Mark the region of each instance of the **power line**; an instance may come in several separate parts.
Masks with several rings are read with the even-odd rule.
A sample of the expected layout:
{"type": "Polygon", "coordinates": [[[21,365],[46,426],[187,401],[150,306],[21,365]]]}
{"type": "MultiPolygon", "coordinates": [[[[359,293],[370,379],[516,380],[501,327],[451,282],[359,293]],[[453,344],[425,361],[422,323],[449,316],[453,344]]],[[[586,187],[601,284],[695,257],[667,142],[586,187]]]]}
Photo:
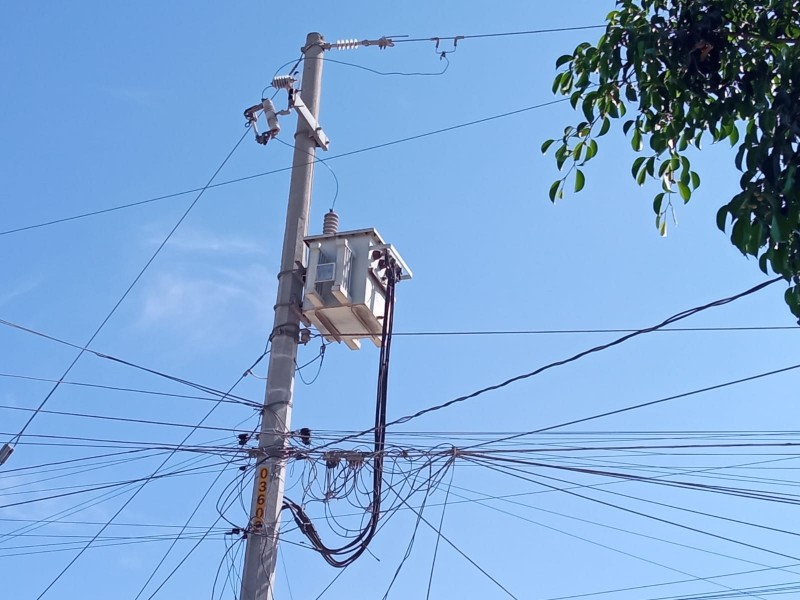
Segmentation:
{"type": "Polygon", "coordinates": [[[478,39],[502,37],[519,36],[576,31],[596,29],[604,29],[607,25],[591,25],[587,26],[579,26],[518,31],[451,36],[444,37],[444,36],[421,38],[404,38],[400,37],[391,39],[395,44],[400,43],[406,43],[439,41],[450,40],[454,41],[468,39],[478,39]]]}
{"type": "Polygon", "coordinates": [[[597,419],[660,404],[666,402],[736,385],[795,370],[800,368],[800,363],[791,366],[707,387],[639,404],[600,413],[591,416],[573,420],[527,432],[515,434],[495,440],[480,443],[469,448],[475,448],[490,444],[504,442],[521,437],[550,431],[556,429],[597,419]]]}
{"type": "MultiPolygon", "coordinates": [[[[441,410],[492,391],[506,387],[512,384],[538,375],[548,370],[574,362],[586,356],[612,348],[638,336],[654,332],[674,323],[709,309],[726,305],[737,300],[755,293],[775,283],[784,280],[782,275],[752,287],[743,292],[680,312],[668,318],[656,325],[629,333],[611,342],[582,351],[568,358],[549,363],[532,371],[513,377],[494,385],[485,387],[475,391],[440,404],[429,407],[387,423],[387,427],[408,422],[431,412],[441,410]]],[[[343,437],[338,440],[326,444],[317,449],[323,448],[364,435],[374,430],[368,429],[357,434],[343,437]]]]}
{"type": "MultiPolygon", "coordinates": [[[[133,393],[163,397],[209,401],[215,401],[219,398],[172,393],[152,390],[114,386],[73,381],[61,381],[61,385],[69,385],[107,390],[133,393]]],[[[53,379],[16,374],[6,373],[0,373],[0,377],[51,383],[57,383],[57,380],[53,379]]],[[[239,403],[239,401],[229,400],[225,402],[239,403]]]]}
{"type": "MultiPolygon", "coordinates": [[[[98,215],[134,207],[171,198],[246,181],[292,170],[291,166],[280,168],[209,185],[202,188],[196,188],[126,204],[49,221],[8,230],[0,231],[1,236],[44,227],[74,220],[98,215]]],[[[568,101],[566,97],[479,119],[374,145],[327,157],[324,161],[329,161],[375,150],[456,130],[515,115],[568,101]]]]}
{"type": "MultiPolygon", "coordinates": [[[[176,446],[153,472],[145,478],[134,492],[106,522],[55,577],[37,597],[36,600],[41,600],[46,594],[92,545],[97,538],[101,535],[138,495],[150,481],[156,478],[166,464],[185,444],[191,436],[195,433],[196,429],[191,429],[180,443],[176,446]]],[[[197,427],[203,425],[206,421],[221,404],[221,400],[214,404],[198,423],[197,427]]],[[[227,393],[231,393],[241,382],[246,376],[246,370],[229,389],[227,393]]],[[[256,366],[270,350],[266,347],[264,352],[258,357],[248,371],[256,366]]],[[[237,144],[241,143],[243,136],[237,144]]]]}
{"type": "MultiPolygon", "coordinates": [[[[0,318],[0,324],[27,333],[91,354],[99,358],[106,359],[151,374],[179,383],[216,396],[214,402],[231,402],[240,403],[255,408],[261,408],[261,404],[233,394],[223,392],[210,387],[199,384],[136,364],[89,348],[88,345],[82,346],[0,318]]],[[[62,380],[49,380],[60,385],[73,384],[62,380]]]]}
{"type": "MultiPolygon", "coordinates": [[[[141,424],[206,430],[232,432],[239,431],[235,428],[212,426],[196,426],[191,424],[152,420],[111,416],[63,411],[57,411],[44,409],[39,411],[40,413],[81,418],[141,424]]],[[[0,405],[0,409],[33,412],[37,409],[4,405],[0,405]]]]}
{"type": "MultiPolygon", "coordinates": [[[[245,138],[247,131],[245,131],[212,175],[209,180],[186,209],[173,227],[114,305],[101,322],[84,346],[89,346],[99,334],[151,265],[192,210],[213,181],[245,138]]],[[[60,386],[60,380],[65,379],[86,351],[81,349],[55,384],[39,404],[36,411],[28,419],[15,437],[11,441],[12,445],[25,432],[37,415],[60,386]]]]}
{"type": "MultiPolygon", "coordinates": [[[[522,335],[553,335],[586,334],[633,333],[639,330],[626,328],[627,329],[549,329],[527,330],[472,330],[460,331],[456,330],[444,331],[419,331],[395,332],[394,336],[417,337],[468,336],[499,336],[522,335]]],[[[719,327],[699,327],[669,328],[658,329],[659,333],[692,332],[726,332],[749,331],[776,331],[787,330],[800,331],[800,327],[794,326],[721,326],[719,327]]]]}

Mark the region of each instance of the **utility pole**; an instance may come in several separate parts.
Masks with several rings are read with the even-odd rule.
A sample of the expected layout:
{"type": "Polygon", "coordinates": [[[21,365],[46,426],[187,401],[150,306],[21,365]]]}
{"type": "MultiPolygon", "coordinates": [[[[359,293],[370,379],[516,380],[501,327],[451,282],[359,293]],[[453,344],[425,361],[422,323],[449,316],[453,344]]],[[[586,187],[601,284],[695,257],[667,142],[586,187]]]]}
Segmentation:
{"type": "MultiPolygon", "coordinates": [[[[319,132],[312,131],[306,119],[298,117],[287,213],[273,329],[270,337],[271,341],[265,398],[258,444],[258,454],[247,537],[240,600],[272,600],[277,557],[280,519],[284,496],[285,442],[290,429],[303,289],[301,268],[305,255],[303,238],[307,235],[315,154],[319,132]]],[[[323,58],[323,37],[318,33],[309,33],[303,50],[305,56],[302,79],[302,100],[316,121],[318,116],[323,58]]]]}

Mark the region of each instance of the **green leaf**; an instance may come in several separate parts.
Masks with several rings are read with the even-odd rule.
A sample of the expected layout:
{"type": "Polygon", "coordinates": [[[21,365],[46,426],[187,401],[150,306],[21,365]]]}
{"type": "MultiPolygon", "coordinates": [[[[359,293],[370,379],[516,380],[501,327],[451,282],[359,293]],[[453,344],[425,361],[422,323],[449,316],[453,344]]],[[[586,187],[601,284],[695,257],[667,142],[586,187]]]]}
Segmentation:
{"type": "Polygon", "coordinates": [[[566,54],[561,56],[556,60],[555,67],[558,68],[572,61],[573,57],[574,56],[566,54]]]}
{"type": "Polygon", "coordinates": [[[643,164],[647,158],[643,156],[636,158],[633,163],[631,171],[633,179],[637,179],[639,173],[643,164]]]}
{"type": "Polygon", "coordinates": [[[729,213],[728,206],[724,206],[718,210],[716,217],[716,223],[718,228],[723,232],[725,232],[726,228],[727,217],[729,213]]]}
{"type": "Polygon", "coordinates": [[[769,275],[768,266],[769,261],[769,257],[767,253],[763,253],[759,259],[759,268],[764,274],[769,275]]]}
{"type": "Polygon", "coordinates": [[[690,175],[691,175],[691,180],[693,189],[697,189],[700,185],[701,181],[699,175],[695,172],[692,171],[690,175]]]}
{"type": "Polygon", "coordinates": [[[688,185],[681,181],[677,185],[679,194],[682,199],[686,203],[690,200],[691,196],[691,191],[688,185]]]}
{"type": "Polygon", "coordinates": [[[584,187],[585,183],[585,178],[584,174],[580,169],[576,169],[575,186],[574,190],[576,193],[581,191],[584,187]]]}
{"type": "Polygon", "coordinates": [[[631,146],[635,151],[640,152],[642,149],[642,142],[640,130],[637,127],[634,131],[631,141],[631,146]]]}
{"type": "Polygon", "coordinates": [[[636,178],[636,181],[639,186],[643,186],[646,180],[647,176],[647,172],[646,168],[640,170],[636,178]]]}
{"type": "Polygon", "coordinates": [[[604,117],[598,135],[598,137],[605,135],[609,131],[611,123],[610,119],[608,117],[604,117]]]}
{"type": "Polygon", "coordinates": [[[623,133],[627,136],[628,132],[635,122],[634,120],[627,120],[623,125],[623,133]]]}
{"type": "Polygon", "coordinates": [[[549,197],[551,202],[555,202],[559,189],[563,181],[559,180],[554,182],[551,186],[549,190],[549,197]]]}
{"type": "Polygon", "coordinates": [[[662,211],[663,202],[666,194],[662,192],[657,194],[654,198],[653,205],[653,209],[656,214],[660,215],[662,211]]]}
{"type": "Polygon", "coordinates": [[[740,138],[740,135],[737,127],[734,125],[731,130],[729,137],[731,146],[732,147],[736,146],[740,138]]]}
{"type": "Polygon", "coordinates": [[[592,158],[597,154],[598,146],[596,141],[593,139],[588,142],[586,150],[584,162],[588,161],[592,158]]]}
{"type": "Polygon", "coordinates": [[[662,219],[660,223],[659,229],[659,233],[661,237],[666,237],[667,235],[667,223],[666,219],[662,219]]]}
{"type": "Polygon", "coordinates": [[[542,154],[545,154],[547,151],[552,145],[557,140],[553,139],[548,139],[542,144],[541,149],[542,154]]]}
{"type": "Polygon", "coordinates": [[[587,121],[591,123],[594,119],[594,95],[590,94],[585,97],[585,98],[582,104],[582,109],[585,117],[587,121]]]}

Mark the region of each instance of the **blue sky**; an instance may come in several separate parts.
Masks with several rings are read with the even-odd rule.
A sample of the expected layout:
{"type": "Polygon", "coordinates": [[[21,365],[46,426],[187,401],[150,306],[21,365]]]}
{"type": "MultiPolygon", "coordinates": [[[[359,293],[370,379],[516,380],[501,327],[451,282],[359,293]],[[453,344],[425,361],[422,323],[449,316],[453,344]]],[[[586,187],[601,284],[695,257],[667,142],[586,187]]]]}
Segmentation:
{"type": "MultiPolygon", "coordinates": [[[[735,192],[738,179],[729,147],[710,147],[694,158],[703,183],[689,205],[677,207],[666,238],[658,237],[651,208],[652,188],[639,188],[629,175],[634,153],[618,128],[602,140],[584,191],[553,206],[546,193],[557,174],[552,156],[540,156],[540,144],[579,119],[565,103],[340,158],[345,153],[548,102],[556,58],[599,32],[573,32],[461,40],[442,76],[383,76],[332,61],[324,67],[320,121],[332,141],[328,163],[338,179],[336,206],[344,229],[377,228],[402,254],[416,275],[398,288],[396,332],[638,329],[683,310],[737,293],[765,280],[755,264],[741,256],[714,226],[715,210],[735,192]]],[[[0,160],[0,232],[203,187],[245,130],[242,115],[283,64],[296,59],[308,31],[320,31],[328,40],[403,35],[425,38],[601,24],[613,2],[567,0],[561,3],[506,2],[491,7],[475,2],[267,4],[181,2],[5,4],[0,25],[0,69],[4,82],[0,160]]],[[[442,533],[516,597],[546,599],[689,580],[685,583],[592,596],[605,599],[660,598],[796,582],[793,536],[700,515],[703,511],[775,528],[793,527],[792,505],[553,469],[556,464],[792,495],[798,455],[792,447],[602,450],[604,446],[793,442],[797,374],[789,372],[521,440],[525,459],[549,464],[500,474],[496,460],[460,460],[432,492],[423,516],[437,526],[447,497],[442,533]],[[571,495],[544,486],[587,486],[571,495]],[[480,502],[481,494],[514,498],[480,502]]],[[[90,347],[95,351],[218,390],[228,390],[263,351],[271,324],[289,179],[285,171],[208,189],[90,347]]],[[[465,445],[476,436],[531,430],[794,365],[798,330],[657,332],[392,429],[392,444],[465,445]]],[[[148,476],[190,428],[42,413],[32,423],[0,477],[0,576],[8,598],[36,598],[134,491],[127,486],[40,500],[36,499],[148,476]],[[137,448],[142,452],[88,459],[137,448]]],[[[0,318],[82,347],[197,195],[189,193],[106,214],[0,235],[0,318]]],[[[168,468],[196,470],[149,483],[44,597],[81,598],[148,598],[198,541],[190,536],[215,524],[217,498],[236,498],[241,464],[206,451],[176,453],[168,468]],[[149,584],[144,583],[209,488],[188,529],[149,584]]],[[[397,336],[392,356],[389,419],[407,415],[612,340],[614,333],[485,336],[397,336]]],[[[204,400],[118,391],[108,386],[206,397],[196,389],[86,353],[65,380],[109,387],[61,384],[44,408],[53,411],[195,425],[213,404],[204,400]]],[[[313,385],[297,384],[294,425],[318,431],[319,439],[370,426],[377,365],[375,348],[355,352],[333,345],[313,385]]],[[[50,390],[59,378],[77,354],[75,349],[5,326],[0,329],[0,442],[12,438],[50,390]]],[[[344,572],[322,598],[383,598],[414,530],[415,514],[404,508],[387,521],[365,557],[344,572]]],[[[219,594],[241,544],[222,520],[154,597],[209,597],[220,566],[215,598],[234,598],[235,582],[219,594]]],[[[780,285],[681,322],[686,327],[791,327],[780,285]]],[[[325,57],[385,72],[438,73],[444,68],[432,41],[328,53],[325,57]]],[[[315,598],[337,574],[288,531],[275,598],[315,598]]],[[[441,540],[430,598],[506,597],[504,591],[441,540]]],[[[288,167],[292,150],[283,144],[256,145],[248,135],[215,180],[216,184],[288,167]]],[[[206,449],[236,446],[235,434],[255,427],[255,409],[225,402],[188,442],[206,449]]],[[[437,535],[423,523],[390,597],[425,598],[437,535]]],[[[316,166],[310,233],[317,233],[337,191],[332,175],[316,166]]],[[[265,383],[250,375],[235,388],[238,396],[260,403],[265,383]]],[[[310,465],[299,462],[290,469],[289,496],[296,498],[310,465]]],[[[291,143],[295,117],[283,117],[282,141],[291,143]]],[[[317,357],[319,342],[301,348],[301,364],[317,357]]],[[[354,511],[344,499],[328,506],[334,515],[354,511]]],[[[227,518],[243,525],[242,510],[234,503],[227,518]]],[[[318,362],[302,372],[313,380],[318,362]]]]}

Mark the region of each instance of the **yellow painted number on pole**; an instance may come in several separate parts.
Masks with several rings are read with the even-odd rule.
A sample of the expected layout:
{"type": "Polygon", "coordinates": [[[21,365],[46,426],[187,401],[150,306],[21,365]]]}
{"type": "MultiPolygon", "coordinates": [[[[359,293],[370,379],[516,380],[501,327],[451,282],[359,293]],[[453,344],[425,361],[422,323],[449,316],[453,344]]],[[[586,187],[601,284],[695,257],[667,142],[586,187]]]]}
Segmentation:
{"type": "Polygon", "coordinates": [[[263,527],[264,523],[266,496],[268,484],[269,470],[263,466],[258,468],[257,479],[257,492],[255,512],[252,520],[253,522],[253,526],[257,528],[263,527]]]}

